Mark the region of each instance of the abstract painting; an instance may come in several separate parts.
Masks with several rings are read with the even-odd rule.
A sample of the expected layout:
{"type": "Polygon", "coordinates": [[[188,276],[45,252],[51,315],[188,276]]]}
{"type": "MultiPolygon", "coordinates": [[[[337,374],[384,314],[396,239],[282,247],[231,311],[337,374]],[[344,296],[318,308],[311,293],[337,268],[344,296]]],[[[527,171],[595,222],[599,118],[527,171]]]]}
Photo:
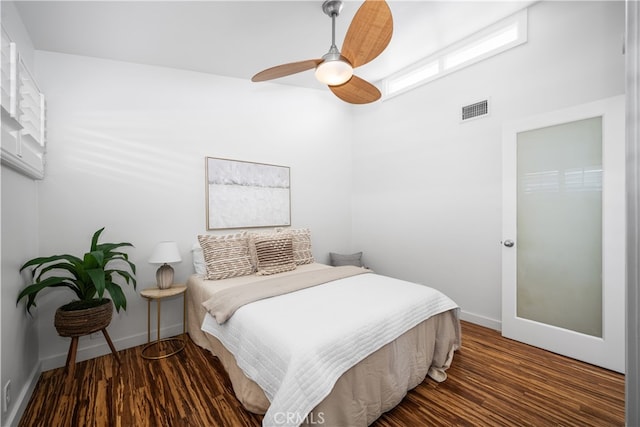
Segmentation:
{"type": "Polygon", "coordinates": [[[290,167],[259,163],[206,157],[207,230],[222,229],[279,226],[290,226],[290,167]]]}

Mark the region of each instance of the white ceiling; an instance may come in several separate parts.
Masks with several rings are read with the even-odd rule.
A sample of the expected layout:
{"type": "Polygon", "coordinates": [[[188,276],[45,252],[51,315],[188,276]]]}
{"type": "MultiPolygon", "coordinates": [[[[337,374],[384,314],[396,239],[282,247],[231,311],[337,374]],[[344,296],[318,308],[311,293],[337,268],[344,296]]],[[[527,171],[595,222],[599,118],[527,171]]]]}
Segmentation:
{"type": "MultiPolygon", "coordinates": [[[[279,64],[317,58],[327,52],[331,43],[331,20],[321,11],[322,0],[281,1],[45,1],[19,1],[15,3],[36,49],[176,68],[247,79],[260,70],[279,64]]],[[[494,1],[410,1],[390,0],[389,4],[394,18],[394,34],[388,48],[372,62],[356,70],[356,74],[369,81],[375,82],[532,3],[528,0],[494,1]]],[[[347,0],[336,22],[336,44],[340,47],[349,24],[362,1],[347,0]]],[[[282,83],[322,89],[310,70],[297,75],[276,80],[282,83]]]]}

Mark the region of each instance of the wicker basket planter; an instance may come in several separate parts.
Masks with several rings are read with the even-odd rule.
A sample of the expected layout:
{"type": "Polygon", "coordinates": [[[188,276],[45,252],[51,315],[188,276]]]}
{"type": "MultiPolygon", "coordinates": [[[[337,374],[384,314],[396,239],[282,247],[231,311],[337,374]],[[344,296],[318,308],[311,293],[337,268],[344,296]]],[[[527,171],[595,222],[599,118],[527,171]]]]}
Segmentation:
{"type": "Polygon", "coordinates": [[[111,323],[113,312],[113,304],[111,300],[104,298],[96,306],[82,309],[70,309],[66,306],[62,306],[56,310],[54,321],[55,328],[60,336],[65,337],[74,337],[86,335],[105,329],[111,323]]]}

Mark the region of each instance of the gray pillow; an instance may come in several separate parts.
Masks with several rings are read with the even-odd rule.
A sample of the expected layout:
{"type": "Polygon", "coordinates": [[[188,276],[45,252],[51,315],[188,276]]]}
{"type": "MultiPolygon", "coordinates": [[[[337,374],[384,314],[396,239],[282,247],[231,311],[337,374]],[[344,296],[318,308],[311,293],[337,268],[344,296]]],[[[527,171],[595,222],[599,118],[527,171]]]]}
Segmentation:
{"type": "Polygon", "coordinates": [[[330,252],[330,262],[331,266],[340,266],[351,265],[359,267],[363,267],[362,260],[362,252],[355,253],[351,254],[341,254],[330,252]]]}

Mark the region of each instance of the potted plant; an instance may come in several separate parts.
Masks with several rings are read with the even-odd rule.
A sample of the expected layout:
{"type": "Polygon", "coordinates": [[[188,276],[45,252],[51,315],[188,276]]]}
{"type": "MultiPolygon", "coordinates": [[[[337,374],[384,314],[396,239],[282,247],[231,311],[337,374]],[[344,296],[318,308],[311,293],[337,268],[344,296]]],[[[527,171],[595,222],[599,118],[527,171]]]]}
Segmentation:
{"type": "Polygon", "coordinates": [[[26,298],[26,310],[30,313],[31,308],[36,306],[36,297],[40,291],[49,288],[67,288],[73,291],[77,299],[56,309],[54,324],[60,336],[75,337],[106,329],[111,320],[114,306],[118,312],[122,308],[126,310],[126,298],[121,287],[115,280],[119,280],[136,287],[135,266],[129,259],[128,255],[118,249],[128,246],[132,248],[132,243],[97,243],[104,226],[93,234],[90,250],[81,258],[66,254],[35,258],[26,262],[19,271],[33,267],[33,283],[24,288],[18,295],[17,302],[26,298]],[[103,297],[106,291],[112,299],[103,297]],[[120,263],[124,269],[118,268],[120,263]]]}

